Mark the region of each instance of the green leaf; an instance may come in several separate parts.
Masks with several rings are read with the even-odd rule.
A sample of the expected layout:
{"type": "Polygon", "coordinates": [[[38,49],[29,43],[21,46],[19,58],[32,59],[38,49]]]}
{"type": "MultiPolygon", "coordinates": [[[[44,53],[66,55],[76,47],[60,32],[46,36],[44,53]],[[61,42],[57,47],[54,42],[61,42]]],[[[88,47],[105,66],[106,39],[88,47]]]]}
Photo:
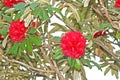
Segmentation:
{"type": "Polygon", "coordinates": [[[21,17],[24,12],[25,9],[21,9],[23,10],[20,10],[20,12],[16,14],[15,15],[14,21],[15,20],[16,21],[21,17]]]}
{"type": "Polygon", "coordinates": [[[20,44],[19,48],[21,48],[21,50],[25,50],[26,40],[26,39],[20,44]]]}
{"type": "Polygon", "coordinates": [[[112,28],[112,25],[109,23],[108,22],[101,24],[98,28],[98,30],[108,28],[112,28]]]}
{"type": "Polygon", "coordinates": [[[39,57],[35,54],[38,54],[34,52],[33,54],[35,55],[35,61],[38,62],[39,61],[39,57]]]}
{"type": "Polygon", "coordinates": [[[58,37],[56,36],[52,38],[56,41],[60,41],[61,39],[61,37],[58,37]]]}
{"type": "Polygon", "coordinates": [[[44,20],[48,20],[49,18],[48,11],[43,8],[41,8],[39,12],[39,16],[41,20],[42,18],[43,22],[44,20]]]}
{"type": "Polygon", "coordinates": [[[62,53],[62,51],[59,47],[56,51],[55,49],[55,56],[54,54],[53,59],[57,60],[63,58],[64,56],[62,53]]]}
{"type": "Polygon", "coordinates": [[[36,8],[39,4],[40,3],[34,2],[30,4],[30,8],[33,10],[37,9],[36,8]]]}
{"type": "Polygon", "coordinates": [[[82,3],[83,0],[77,0],[81,3],[82,3]]]}
{"type": "Polygon", "coordinates": [[[11,22],[12,22],[12,18],[10,16],[4,15],[2,16],[4,17],[6,21],[11,22]]]}
{"type": "Polygon", "coordinates": [[[78,70],[82,69],[81,68],[81,64],[79,59],[76,59],[75,68],[78,70]]]}
{"type": "Polygon", "coordinates": [[[89,61],[92,62],[94,65],[95,66],[100,70],[102,70],[100,65],[97,63],[93,61],[89,61]]]}
{"type": "Polygon", "coordinates": [[[68,65],[69,63],[70,67],[75,67],[76,60],[75,59],[71,59],[70,57],[66,60],[68,60],[68,65]]]}
{"type": "Polygon", "coordinates": [[[29,31],[30,34],[34,34],[36,31],[36,29],[32,27],[31,27],[29,31]]]}
{"type": "Polygon", "coordinates": [[[36,45],[39,46],[42,44],[42,41],[39,36],[33,35],[35,36],[30,36],[30,38],[29,39],[31,43],[36,45]]]}
{"type": "Polygon", "coordinates": [[[120,39],[120,32],[117,32],[115,37],[118,39],[120,39]]]}
{"type": "Polygon", "coordinates": [[[32,52],[33,48],[33,47],[29,39],[27,39],[26,42],[26,49],[31,52],[32,52]]]}
{"type": "Polygon", "coordinates": [[[104,72],[104,75],[106,75],[110,70],[111,69],[110,66],[109,67],[108,66],[104,72]]]}
{"type": "Polygon", "coordinates": [[[53,15],[53,8],[50,4],[50,6],[48,6],[48,12],[51,14],[49,15],[53,15]]]}
{"type": "Polygon", "coordinates": [[[21,2],[15,5],[14,6],[15,10],[20,10],[25,8],[25,3],[21,2]]]}
{"type": "Polygon", "coordinates": [[[36,9],[31,12],[33,13],[35,17],[38,17],[40,13],[39,14],[40,8],[38,7],[36,8],[34,8],[36,9]]]}
{"type": "Polygon", "coordinates": [[[19,43],[15,43],[9,50],[8,53],[12,53],[12,54],[16,55],[19,47],[19,43]]]}
{"type": "Polygon", "coordinates": [[[89,60],[87,59],[85,59],[81,58],[81,60],[82,64],[90,68],[91,70],[92,66],[93,65],[91,65],[89,60]]]}
{"type": "Polygon", "coordinates": [[[1,35],[6,36],[8,33],[9,25],[1,25],[4,26],[1,31],[1,28],[0,30],[0,34],[3,34],[1,35]]]}
{"type": "Polygon", "coordinates": [[[24,54],[24,57],[27,62],[29,62],[30,61],[30,57],[26,54],[24,54]]]}
{"type": "Polygon", "coordinates": [[[86,36],[87,40],[91,40],[92,39],[92,35],[90,34],[89,34],[86,36]]]}

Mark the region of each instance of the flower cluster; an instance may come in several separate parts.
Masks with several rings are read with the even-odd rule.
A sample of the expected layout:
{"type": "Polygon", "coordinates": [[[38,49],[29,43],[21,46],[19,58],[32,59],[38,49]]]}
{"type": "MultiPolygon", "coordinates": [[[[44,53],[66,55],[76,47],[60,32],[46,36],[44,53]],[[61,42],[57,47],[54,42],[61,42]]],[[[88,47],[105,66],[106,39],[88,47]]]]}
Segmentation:
{"type": "Polygon", "coordinates": [[[14,42],[22,42],[24,40],[26,31],[27,31],[27,28],[25,26],[23,21],[18,20],[16,21],[12,21],[10,25],[9,32],[10,39],[14,42]]]}
{"type": "Polygon", "coordinates": [[[67,57],[71,57],[72,59],[79,58],[84,55],[84,53],[86,45],[86,40],[82,34],[80,32],[76,31],[72,31],[67,33],[62,37],[61,42],[60,48],[61,46],[63,53],[63,54],[67,56],[67,57]]]}
{"type": "Polygon", "coordinates": [[[106,36],[107,35],[105,31],[101,30],[97,31],[93,36],[95,38],[102,36],[106,36]]]}
{"type": "Polygon", "coordinates": [[[21,2],[26,2],[23,0],[4,0],[4,6],[11,7],[13,7],[13,5],[21,2]]]}
{"type": "Polygon", "coordinates": [[[116,8],[120,8],[120,0],[116,0],[114,7],[116,8]]]}

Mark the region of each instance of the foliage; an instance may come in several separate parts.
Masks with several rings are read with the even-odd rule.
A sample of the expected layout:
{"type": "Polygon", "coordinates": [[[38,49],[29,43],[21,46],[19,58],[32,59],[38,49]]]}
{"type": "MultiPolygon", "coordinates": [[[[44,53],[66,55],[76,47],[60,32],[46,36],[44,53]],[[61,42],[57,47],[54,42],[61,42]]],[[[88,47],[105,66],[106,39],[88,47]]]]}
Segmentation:
{"type": "Polygon", "coordinates": [[[87,80],[85,73],[84,67],[87,67],[91,69],[93,66],[97,67],[99,71],[100,70],[105,69],[104,74],[106,75],[109,71],[113,76],[114,74],[117,79],[119,78],[118,73],[119,75],[120,65],[120,52],[115,46],[120,49],[120,34],[119,21],[120,17],[119,13],[119,9],[114,8],[114,6],[115,0],[58,0],[39,0],[33,1],[35,0],[30,0],[16,4],[13,7],[9,8],[3,5],[3,1],[4,0],[0,1],[0,33],[4,39],[5,40],[0,40],[0,79],[5,80],[31,80],[29,79],[35,80],[37,76],[38,77],[42,77],[45,80],[77,80],[80,78],[83,80],[87,80]],[[60,47],[60,40],[64,33],[68,32],[69,31],[80,31],[85,36],[87,40],[85,54],[84,56],[78,59],[72,59],[62,54],[62,51],[60,47]],[[8,34],[9,30],[10,23],[14,20],[15,21],[19,20],[17,19],[23,20],[28,29],[25,39],[20,43],[11,41],[8,34]],[[93,37],[96,32],[100,31],[101,30],[105,32],[106,32],[106,36],[103,36],[93,37]],[[32,24],[34,21],[36,24],[33,28],[32,24]],[[53,35],[56,33],[57,34],[58,33],[62,35],[53,35]],[[55,21],[52,19],[55,19],[59,21],[55,21]],[[95,60],[99,58],[99,60],[95,60]]]}

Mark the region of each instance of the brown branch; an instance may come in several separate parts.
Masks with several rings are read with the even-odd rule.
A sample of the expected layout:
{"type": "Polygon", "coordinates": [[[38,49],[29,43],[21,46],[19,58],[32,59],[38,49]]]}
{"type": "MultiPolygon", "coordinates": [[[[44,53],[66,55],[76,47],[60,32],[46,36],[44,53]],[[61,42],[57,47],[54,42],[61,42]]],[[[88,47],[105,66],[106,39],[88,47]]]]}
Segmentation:
{"type": "Polygon", "coordinates": [[[105,8],[104,1],[103,0],[99,0],[100,4],[104,10],[105,14],[105,16],[107,19],[111,24],[113,28],[120,29],[120,28],[115,25],[112,21],[110,17],[106,7],[105,8]]]}
{"type": "Polygon", "coordinates": [[[65,79],[61,73],[56,66],[54,66],[52,62],[48,56],[47,55],[43,48],[42,47],[40,48],[42,53],[43,53],[43,56],[45,59],[46,60],[50,63],[51,67],[50,65],[51,69],[52,69],[57,73],[60,78],[60,80],[65,80],[65,79]]]}
{"type": "Polygon", "coordinates": [[[46,70],[42,70],[38,68],[36,68],[24,63],[13,59],[12,60],[7,58],[8,57],[5,57],[1,52],[0,55],[2,55],[3,59],[7,60],[6,61],[14,63],[19,64],[27,68],[28,69],[30,69],[38,72],[47,73],[54,73],[54,71],[46,70]]]}
{"type": "Polygon", "coordinates": [[[97,39],[95,39],[94,42],[100,46],[106,51],[113,57],[115,61],[120,61],[120,56],[116,56],[114,52],[110,49],[108,48],[110,47],[108,47],[101,41],[97,39]]]}

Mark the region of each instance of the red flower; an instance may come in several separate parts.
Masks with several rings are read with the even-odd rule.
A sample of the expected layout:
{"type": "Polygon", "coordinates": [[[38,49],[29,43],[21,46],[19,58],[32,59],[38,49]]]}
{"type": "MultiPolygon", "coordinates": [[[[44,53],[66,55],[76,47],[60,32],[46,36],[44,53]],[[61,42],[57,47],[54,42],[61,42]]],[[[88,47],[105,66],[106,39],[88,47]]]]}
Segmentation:
{"type": "Polygon", "coordinates": [[[105,31],[101,30],[100,30],[96,32],[93,37],[96,38],[102,36],[106,36],[107,35],[105,31]]]}
{"type": "Polygon", "coordinates": [[[32,25],[32,27],[36,27],[36,22],[33,22],[32,25]]]}
{"type": "Polygon", "coordinates": [[[71,59],[78,58],[79,58],[84,55],[84,53],[86,45],[86,40],[82,34],[80,32],[76,31],[72,31],[67,33],[62,37],[60,48],[61,46],[63,53],[63,54],[67,56],[73,58],[71,59]]]}
{"type": "Polygon", "coordinates": [[[24,40],[26,31],[27,31],[27,28],[25,26],[23,21],[17,20],[19,21],[12,21],[10,25],[9,32],[10,39],[14,42],[22,42],[24,40]]]}
{"type": "Polygon", "coordinates": [[[0,34],[0,40],[3,40],[4,38],[3,39],[2,34],[0,34]]]}
{"type": "Polygon", "coordinates": [[[116,8],[120,8],[120,0],[116,0],[114,7],[116,8]]]}
{"type": "Polygon", "coordinates": [[[11,7],[13,7],[13,5],[21,2],[26,2],[23,0],[4,0],[4,6],[11,7]]]}

